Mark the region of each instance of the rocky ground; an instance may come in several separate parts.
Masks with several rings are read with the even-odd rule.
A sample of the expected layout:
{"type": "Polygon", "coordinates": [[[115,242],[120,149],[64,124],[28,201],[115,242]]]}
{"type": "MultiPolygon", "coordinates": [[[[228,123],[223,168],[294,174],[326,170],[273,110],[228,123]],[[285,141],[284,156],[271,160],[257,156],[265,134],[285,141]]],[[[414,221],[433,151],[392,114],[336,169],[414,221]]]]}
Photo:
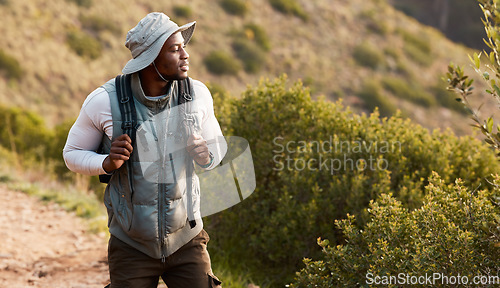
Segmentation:
{"type": "Polygon", "coordinates": [[[10,191],[4,187],[0,186],[0,287],[16,288],[21,287],[74,287],[90,287],[103,288],[109,281],[106,255],[107,251],[107,235],[96,235],[87,232],[85,223],[79,218],[56,205],[44,203],[21,192],[10,191]]]}

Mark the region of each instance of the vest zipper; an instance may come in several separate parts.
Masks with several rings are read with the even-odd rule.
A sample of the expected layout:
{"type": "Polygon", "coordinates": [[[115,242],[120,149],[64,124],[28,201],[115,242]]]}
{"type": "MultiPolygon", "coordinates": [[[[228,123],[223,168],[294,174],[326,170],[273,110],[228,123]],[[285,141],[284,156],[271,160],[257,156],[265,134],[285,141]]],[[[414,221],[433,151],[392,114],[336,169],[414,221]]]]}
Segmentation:
{"type": "MultiPolygon", "coordinates": [[[[164,135],[163,140],[158,142],[161,146],[159,150],[162,163],[160,168],[159,195],[159,220],[159,228],[161,240],[162,259],[162,263],[165,263],[166,245],[165,239],[167,235],[166,230],[165,207],[167,180],[167,174],[165,170],[164,166],[167,160],[166,157],[166,149],[168,126],[169,111],[167,111],[166,121],[162,121],[165,126],[161,133],[164,135]]],[[[158,104],[158,109],[159,107],[159,101],[158,104]]]]}

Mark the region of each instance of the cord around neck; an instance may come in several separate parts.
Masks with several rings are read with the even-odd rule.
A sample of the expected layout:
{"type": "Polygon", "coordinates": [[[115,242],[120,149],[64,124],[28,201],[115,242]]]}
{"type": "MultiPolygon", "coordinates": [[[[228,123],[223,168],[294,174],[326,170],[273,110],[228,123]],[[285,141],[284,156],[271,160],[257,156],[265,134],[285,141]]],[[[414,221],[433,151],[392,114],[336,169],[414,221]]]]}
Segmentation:
{"type": "Polygon", "coordinates": [[[168,83],[169,81],[164,78],[159,72],[156,66],[154,60],[152,63],[155,70],[159,76],[162,80],[168,83]]]}

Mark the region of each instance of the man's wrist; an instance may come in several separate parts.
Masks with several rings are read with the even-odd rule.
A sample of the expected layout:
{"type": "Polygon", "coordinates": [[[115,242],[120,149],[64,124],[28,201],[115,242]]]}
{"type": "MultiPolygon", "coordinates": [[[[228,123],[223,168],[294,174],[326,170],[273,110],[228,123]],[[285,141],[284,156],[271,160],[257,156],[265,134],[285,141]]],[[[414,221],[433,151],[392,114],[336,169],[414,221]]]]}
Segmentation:
{"type": "Polygon", "coordinates": [[[109,167],[111,165],[109,157],[109,154],[104,160],[102,163],[102,167],[105,173],[105,174],[110,175],[114,170],[109,167]]]}
{"type": "Polygon", "coordinates": [[[209,156],[210,160],[207,164],[203,165],[202,165],[195,161],[198,166],[200,166],[200,167],[205,169],[209,167],[213,164],[214,158],[213,154],[211,153],[213,152],[209,152],[209,156]]]}

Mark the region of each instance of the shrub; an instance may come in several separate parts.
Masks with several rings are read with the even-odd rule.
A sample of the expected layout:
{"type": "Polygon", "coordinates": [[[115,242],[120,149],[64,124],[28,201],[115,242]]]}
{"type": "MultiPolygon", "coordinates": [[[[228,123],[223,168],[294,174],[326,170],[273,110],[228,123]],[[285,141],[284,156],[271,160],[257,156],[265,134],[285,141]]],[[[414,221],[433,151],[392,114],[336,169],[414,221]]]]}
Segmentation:
{"type": "Polygon", "coordinates": [[[296,16],[307,22],[308,18],[309,18],[307,14],[296,0],[269,0],[269,2],[274,9],[284,14],[288,14],[296,16]]]}
{"type": "Polygon", "coordinates": [[[229,92],[221,85],[213,83],[207,83],[207,86],[213,98],[213,102],[214,112],[224,134],[225,135],[227,131],[225,131],[229,125],[229,116],[233,98],[229,92]]]}
{"type": "Polygon", "coordinates": [[[353,56],[356,62],[360,65],[373,69],[377,68],[384,64],[384,57],[382,53],[377,49],[367,42],[364,42],[354,48],[353,52],[353,56]]]}
{"type": "Polygon", "coordinates": [[[193,15],[193,11],[192,10],[189,6],[185,6],[177,5],[173,7],[173,12],[175,16],[183,18],[188,18],[192,16],[193,15]]]}
{"type": "Polygon", "coordinates": [[[418,36],[412,33],[402,29],[399,29],[398,32],[402,37],[405,43],[403,49],[407,55],[412,60],[418,64],[426,67],[431,65],[433,61],[433,57],[431,55],[432,49],[431,42],[427,36],[418,36]]]}
{"type": "Polygon", "coordinates": [[[82,31],[78,30],[72,30],[67,33],[67,37],[66,41],[70,48],[76,53],[80,56],[92,59],[97,59],[101,55],[102,47],[99,41],[90,35],[82,31]]]}
{"type": "Polygon", "coordinates": [[[244,27],[244,31],[245,37],[249,40],[254,41],[259,47],[265,51],[269,51],[271,47],[270,41],[265,29],[258,25],[253,23],[251,24],[246,24],[244,27]]]}
{"type": "Polygon", "coordinates": [[[378,107],[379,113],[380,111],[381,116],[391,116],[396,112],[397,108],[387,97],[382,94],[382,89],[379,83],[374,81],[370,80],[364,83],[362,89],[358,91],[357,96],[361,98],[364,102],[365,106],[368,110],[373,111],[378,107]]]}
{"type": "Polygon", "coordinates": [[[415,47],[423,53],[427,54],[431,53],[432,49],[430,42],[428,38],[428,37],[422,35],[418,36],[408,31],[401,29],[397,30],[401,35],[406,43],[415,47]]]}
{"type": "Polygon", "coordinates": [[[343,237],[338,230],[332,229],[334,219],[343,219],[347,213],[355,215],[361,228],[370,217],[366,209],[372,199],[379,199],[382,194],[392,193],[405,209],[420,208],[425,199],[427,180],[434,170],[441,175],[443,183],[451,183],[457,178],[463,179],[463,186],[476,187],[481,183],[486,186],[485,177],[496,171],[500,171],[500,164],[486,146],[471,137],[458,138],[450,132],[435,132],[431,134],[427,129],[397,117],[382,119],[375,113],[369,116],[354,114],[339,104],[323,100],[313,101],[307,91],[298,82],[287,89],[286,79],[282,78],[273,82],[263,80],[258,87],[250,88],[240,97],[234,100],[229,114],[230,122],[226,135],[241,136],[249,141],[254,163],[257,187],[252,195],[236,206],[207,218],[205,223],[210,229],[212,238],[211,247],[219,252],[224,259],[233,259],[232,266],[237,267],[243,266],[252,273],[253,281],[274,287],[291,281],[294,274],[299,268],[304,257],[320,258],[321,252],[315,241],[319,236],[329,239],[334,243],[343,243],[343,237]],[[370,161],[375,165],[385,165],[372,169],[366,168],[370,161]]]}
{"type": "Polygon", "coordinates": [[[68,2],[73,3],[81,7],[88,8],[89,8],[93,5],[92,0],[65,0],[68,2]]]}
{"type": "Polygon", "coordinates": [[[204,64],[211,73],[218,75],[227,75],[239,73],[237,72],[241,70],[241,64],[229,54],[225,52],[221,51],[215,51],[206,56],[204,60],[204,64]]]}
{"type": "Polygon", "coordinates": [[[4,51],[5,50],[0,49],[0,70],[3,70],[7,78],[20,80],[23,74],[23,71],[17,59],[11,56],[4,51]]]}
{"type": "Polygon", "coordinates": [[[433,57],[414,46],[412,45],[406,44],[403,48],[404,51],[407,56],[414,62],[421,66],[426,67],[430,66],[433,62],[433,57]]]}
{"type": "Polygon", "coordinates": [[[75,121],[75,119],[69,119],[55,126],[51,134],[52,134],[48,147],[46,149],[46,157],[52,162],[51,165],[53,170],[60,180],[70,180],[75,175],[67,168],[63,159],[62,152],[66,142],[68,135],[69,131],[71,127],[75,121]]]}
{"type": "Polygon", "coordinates": [[[424,89],[420,87],[415,84],[409,84],[404,80],[400,78],[394,77],[386,77],[382,79],[382,83],[385,89],[389,91],[399,98],[408,100],[412,102],[420,105],[426,107],[432,106],[436,104],[436,100],[428,93],[424,89]]]}
{"type": "Polygon", "coordinates": [[[369,10],[365,10],[360,13],[359,18],[364,20],[368,23],[366,23],[366,27],[373,32],[378,34],[383,35],[387,34],[389,28],[386,22],[382,19],[378,19],[377,15],[381,15],[377,10],[371,9],[369,10]]]}
{"type": "MultiPolygon", "coordinates": [[[[417,277],[439,273],[447,277],[462,275],[468,278],[468,284],[472,286],[473,278],[480,275],[496,281],[481,287],[495,287],[499,284],[500,238],[500,207],[492,204],[488,190],[476,192],[466,188],[459,179],[454,185],[448,185],[435,173],[430,179],[424,204],[421,208],[414,210],[404,208],[401,202],[389,195],[384,195],[377,201],[370,204],[370,222],[360,229],[354,225],[355,217],[351,216],[344,220],[336,222],[337,227],[341,229],[346,239],[343,245],[330,246],[328,240],[318,241],[323,249],[323,255],[316,261],[305,259],[306,268],[302,269],[290,287],[296,288],[303,287],[356,287],[374,283],[374,276],[397,276],[401,273],[417,277]]],[[[457,287],[451,283],[438,281],[420,286],[457,287]]],[[[388,287],[397,287],[409,285],[401,281],[388,287]]],[[[500,197],[498,188],[495,197],[500,197]]],[[[496,181],[500,180],[497,175],[496,181]]]]}
{"type": "Polygon", "coordinates": [[[41,117],[29,111],[24,111],[19,108],[0,106],[0,123],[4,123],[0,127],[0,145],[29,160],[46,160],[46,150],[47,146],[53,134],[46,127],[41,117]]]}
{"type": "Polygon", "coordinates": [[[108,31],[115,34],[118,34],[122,32],[121,27],[110,20],[97,15],[92,15],[90,16],[81,16],[80,18],[83,28],[87,29],[93,32],[98,33],[104,31],[108,31]]]}
{"type": "Polygon", "coordinates": [[[235,52],[236,56],[242,61],[243,65],[245,71],[249,73],[255,73],[259,71],[266,62],[266,56],[259,46],[248,40],[244,39],[238,39],[233,42],[232,48],[235,52]]]}
{"type": "Polygon", "coordinates": [[[248,6],[246,2],[242,0],[222,0],[219,2],[222,8],[228,13],[234,15],[240,16],[244,16],[248,11],[248,6]]]}

